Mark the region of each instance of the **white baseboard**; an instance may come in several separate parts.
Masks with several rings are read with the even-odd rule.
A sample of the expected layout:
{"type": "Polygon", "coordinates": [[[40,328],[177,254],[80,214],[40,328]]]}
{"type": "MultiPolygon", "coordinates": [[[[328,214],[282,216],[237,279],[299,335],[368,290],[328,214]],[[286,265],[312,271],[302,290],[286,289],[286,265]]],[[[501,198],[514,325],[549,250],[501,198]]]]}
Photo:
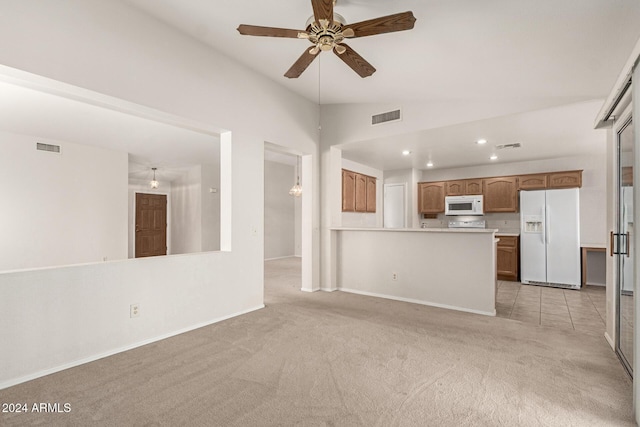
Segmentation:
{"type": "Polygon", "coordinates": [[[265,258],[264,261],[270,261],[283,259],[292,258],[300,258],[299,256],[293,255],[288,255],[286,256],[277,257],[271,258],[265,258]]]}
{"type": "Polygon", "coordinates": [[[120,353],[174,336],[178,335],[213,324],[254,311],[264,308],[264,303],[259,306],[218,318],[165,334],[118,348],[99,354],[94,355],[51,368],[35,372],[31,374],[5,381],[0,383],[0,390],[10,387],[35,379],[94,361],[120,353]]]}
{"type": "Polygon", "coordinates": [[[612,349],[615,351],[615,344],[613,340],[609,335],[608,332],[605,332],[604,334],[605,338],[608,342],[612,349]]]}
{"type": "Polygon", "coordinates": [[[494,309],[492,312],[488,311],[477,310],[449,305],[443,304],[408,298],[394,296],[363,291],[340,287],[337,290],[345,292],[363,295],[388,299],[399,301],[412,303],[441,308],[477,314],[496,317],[496,312],[494,309]]]}

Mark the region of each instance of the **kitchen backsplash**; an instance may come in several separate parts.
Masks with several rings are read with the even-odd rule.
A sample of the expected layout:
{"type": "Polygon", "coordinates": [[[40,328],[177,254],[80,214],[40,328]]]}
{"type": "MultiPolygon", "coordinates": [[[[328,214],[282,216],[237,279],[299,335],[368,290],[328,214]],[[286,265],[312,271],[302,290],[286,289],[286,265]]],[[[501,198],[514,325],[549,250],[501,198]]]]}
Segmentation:
{"type": "MultiPolygon", "coordinates": [[[[519,233],[520,229],[520,213],[489,213],[482,216],[474,217],[474,218],[486,221],[486,228],[492,229],[497,229],[501,232],[508,233],[519,233]]],[[[421,226],[428,228],[448,228],[448,222],[457,218],[453,216],[446,216],[443,214],[438,214],[437,219],[421,219],[421,226]]]]}

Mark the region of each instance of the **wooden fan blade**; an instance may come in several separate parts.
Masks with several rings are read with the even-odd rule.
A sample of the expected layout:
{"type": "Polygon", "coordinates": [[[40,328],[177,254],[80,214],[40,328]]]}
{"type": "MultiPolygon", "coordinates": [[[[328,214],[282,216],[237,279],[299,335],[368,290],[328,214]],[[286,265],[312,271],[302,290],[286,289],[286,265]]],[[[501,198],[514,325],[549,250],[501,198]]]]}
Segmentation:
{"type": "Polygon", "coordinates": [[[311,0],[311,1],[316,22],[320,23],[320,20],[325,20],[329,21],[329,23],[333,22],[333,0],[311,0]]]}
{"type": "Polygon", "coordinates": [[[345,27],[353,30],[355,34],[353,37],[361,37],[385,33],[394,32],[412,29],[416,20],[411,11],[401,13],[373,19],[352,24],[345,25],[345,27]]]}
{"type": "Polygon", "coordinates": [[[285,29],[270,27],[266,27],[249,25],[241,24],[237,29],[239,33],[243,35],[260,36],[274,37],[295,38],[299,38],[298,34],[307,32],[301,30],[285,29]]]}
{"type": "Polygon", "coordinates": [[[285,77],[292,78],[296,78],[300,76],[319,54],[313,54],[309,53],[310,48],[305,50],[305,51],[299,58],[290,68],[284,75],[285,77]]]}
{"type": "Polygon", "coordinates": [[[347,49],[341,54],[334,48],[334,53],[341,59],[359,75],[364,78],[370,76],[377,70],[357,53],[347,45],[344,42],[339,45],[347,49]]]}

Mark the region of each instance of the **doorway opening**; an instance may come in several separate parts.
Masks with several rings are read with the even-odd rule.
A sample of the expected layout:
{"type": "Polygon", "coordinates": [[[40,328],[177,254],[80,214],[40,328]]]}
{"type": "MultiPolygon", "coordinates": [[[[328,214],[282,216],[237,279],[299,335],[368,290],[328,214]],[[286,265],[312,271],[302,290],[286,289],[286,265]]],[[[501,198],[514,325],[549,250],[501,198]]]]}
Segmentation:
{"type": "Polygon", "coordinates": [[[264,160],[264,240],[265,286],[274,283],[272,275],[277,275],[284,280],[274,282],[300,291],[312,291],[311,250],[311,197],[310,172],[311,156],[270,143],[265,143],[264,160]],[[300,194],[294,190],[299,186],[302,190],[300,194]]]}

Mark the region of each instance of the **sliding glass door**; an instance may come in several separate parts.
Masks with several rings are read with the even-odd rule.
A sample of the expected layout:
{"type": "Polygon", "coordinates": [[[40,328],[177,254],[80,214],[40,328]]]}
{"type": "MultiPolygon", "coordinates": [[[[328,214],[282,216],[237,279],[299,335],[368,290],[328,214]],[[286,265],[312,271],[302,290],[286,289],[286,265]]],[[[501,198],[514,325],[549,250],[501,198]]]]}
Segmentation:
{"type": "Polygon", "coordinates": [[[616,350],[625,367],[632,376],[633,372],[633,353],[634,287],[633,279],[634,273],[633,261],[634,257],[633,184],[634,144],[634,133],[632,119],[630,115],[622,120],[616,128],[618,159],[618,174],[617,219],[616,230],[612,236],[612,251],[615,257],[615,263],[617,271],[616,289],[617,297],[617,323],[616,350]]]}

